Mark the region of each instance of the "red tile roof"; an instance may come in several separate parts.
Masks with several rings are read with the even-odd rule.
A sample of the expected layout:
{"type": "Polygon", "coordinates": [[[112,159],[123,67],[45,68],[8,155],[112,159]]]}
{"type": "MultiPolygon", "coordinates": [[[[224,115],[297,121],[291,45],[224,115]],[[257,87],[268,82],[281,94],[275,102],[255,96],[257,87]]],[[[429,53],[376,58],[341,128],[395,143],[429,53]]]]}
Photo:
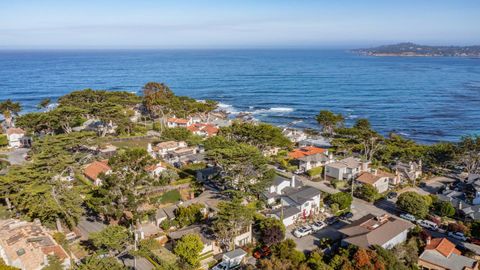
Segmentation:
{"type": "Polygon", "coordinates": [[[294,150],[287,155],[291,158],[297,159],[302,157],[307,156],[318,154],[326,152],[326,149],[321,148],[313,146],[308,146],[300,148],[294,150]]]}
{"type": "Polygon", "coordinates": [[[448,257],[453,253],[461,256],[461,252],[457,249],[456,250],[455,245],[446,238],[435,238],[430,240],[430,243],[426,245],[425,250],[435,250],[439,252],[441,254],[446,257],[448,257]]]}
{"type": "Polygon", "coordinates": [[[187,124],[188,122],[188,120],[187,119],[179,118],[168,118],[167,121],[168,122],[180,124],[187,124]]]}
{"type": "Polygon", "coordinates": [[[6,132],[8,135],[17,134],[25,134],[25,131],[23,129],[19,128],[10,128],[9,129],[8,128],[6,132]]]}
{"type": "Polygon", "coordinates": [[[196,123],[187,127],[187,129],[191,131],[191,132],[195,132],[202,131],[206,132],[209,137],[212,136],[216,135],[218,133],[219,129],[212,124],[196,123]]]}
{"type": "Polygon", "coordinates": [[[96,161],[86,166],[84,171],[84,175],[91,180],[94,181],[97,179],[99,174],[104,173],[105,173],[111,170],[111,168],[107,165],[108,161],[107,160],[104,160],[100,161],[96,161]]]}

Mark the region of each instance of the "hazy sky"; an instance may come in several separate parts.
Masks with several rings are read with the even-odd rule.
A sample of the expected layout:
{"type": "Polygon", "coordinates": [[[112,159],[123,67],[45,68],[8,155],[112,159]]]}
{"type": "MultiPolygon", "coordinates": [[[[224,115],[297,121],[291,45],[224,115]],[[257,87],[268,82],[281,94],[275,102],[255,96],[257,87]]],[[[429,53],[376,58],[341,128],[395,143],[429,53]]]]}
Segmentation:
{"type": "Polygon", "coordinates": [[[48,48],[257,48],[314,47],[325,48],[366,46],[397,42],[410,41],[425,44],[444,44],[463,45],[480,44],[480,0],[474,0],[300,0],[225,0],[219,1],[209,0],[173,1],[150,0],[0,0],[0,48],[16,49],[33,48],[43,49],[48,48]]]}

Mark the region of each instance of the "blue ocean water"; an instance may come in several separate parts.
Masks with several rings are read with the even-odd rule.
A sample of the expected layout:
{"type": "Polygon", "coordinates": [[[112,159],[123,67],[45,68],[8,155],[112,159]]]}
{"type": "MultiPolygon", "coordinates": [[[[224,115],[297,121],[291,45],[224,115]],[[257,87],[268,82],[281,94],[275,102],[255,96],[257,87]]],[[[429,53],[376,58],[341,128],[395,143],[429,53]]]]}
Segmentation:
{"type": "Polygon", "coordinates": [[[0,100],[10,98],[23,104],[25,111],[35,110],[35,106],[42,98],[49,97],[54,99],[71,91],[86,88],[114,90],[140,91],[142,85],[149,81],[166,82],[178,95],[188,95],[198,99],[213,99],[221,102],[223,107],[233,112],[250,111],[259,120],[281,125],[294,122],[297,127],[315,127],[314,115],[321,109],[328,109],[345,114],[349,123],[360,117],[369,119],[375,129],[385,134],[393,131],[420,142],[455,141],[463,135],[480,133],[480,59],[460,58],[392,57],[372,57],[355,55],[344,51],[309,50],[166,50],[166,51],[0,51],[0,100]]]}

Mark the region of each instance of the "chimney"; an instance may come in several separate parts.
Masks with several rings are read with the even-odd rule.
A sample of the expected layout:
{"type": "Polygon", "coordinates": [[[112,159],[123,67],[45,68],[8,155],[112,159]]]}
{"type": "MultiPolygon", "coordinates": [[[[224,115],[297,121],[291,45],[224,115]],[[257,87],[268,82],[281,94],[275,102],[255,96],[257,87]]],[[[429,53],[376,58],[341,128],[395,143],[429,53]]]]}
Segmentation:
{"type": "Polygon", "coordinates": [[[295,186],[295,175],[292,175],[290,183],[290,187],[294,188],[295,186]]]}
{"type": "Polygon", "coordinates": [[[376,176],[378,174],[378,170],[376,169],[372,169],[372,174],[376,176]]]}
{"type": "Polygon", "coordinates": [[[153,151],[152,144],[150,143],[148,143],[147,150],[147,152],[151,153],[153,151]]]}
{"type": "Polygon", "coordinates": [[[364,171],[368,171],[368,168],[369,162],[362,162],[361,165],[361,170],[364,171]]]}
{"type": "Polygon", "coordinates": [[[328,159],[331,160],[333,160],[333,153],[329,153],[328,155],[328,159]]]}
{"type": "Polygon", "coordinates": [[[431,237],[432,236],[428,235],[425,240],[426,241],[426,245],[430,245],[431,241],[431,237]]]}

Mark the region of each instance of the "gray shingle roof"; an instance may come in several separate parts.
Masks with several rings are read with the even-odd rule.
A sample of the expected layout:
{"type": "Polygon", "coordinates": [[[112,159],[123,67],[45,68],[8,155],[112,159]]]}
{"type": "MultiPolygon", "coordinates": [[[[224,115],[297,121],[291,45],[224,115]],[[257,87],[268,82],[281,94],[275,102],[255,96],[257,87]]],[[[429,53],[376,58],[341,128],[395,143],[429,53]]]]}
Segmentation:
{"type": "Polygon", "coordinates": [[[310,186],[307,186],[291,191],[285,194],[287,196],[295,202],[301,205],[302,204],[308,201],[314,197],[320,195],[321,193],[322,192],[318,189],[310,186]]]}
{"type": "Polygon", "coordinates": [[[425,250],[420,256],[419,258],[424,261],[440,266],[447,269],[456,270],[462,270],[466,267],[472,268],[476,261],[467,257],[453,253],[448,257],[444,256],[435,250],[425,250]]]}

